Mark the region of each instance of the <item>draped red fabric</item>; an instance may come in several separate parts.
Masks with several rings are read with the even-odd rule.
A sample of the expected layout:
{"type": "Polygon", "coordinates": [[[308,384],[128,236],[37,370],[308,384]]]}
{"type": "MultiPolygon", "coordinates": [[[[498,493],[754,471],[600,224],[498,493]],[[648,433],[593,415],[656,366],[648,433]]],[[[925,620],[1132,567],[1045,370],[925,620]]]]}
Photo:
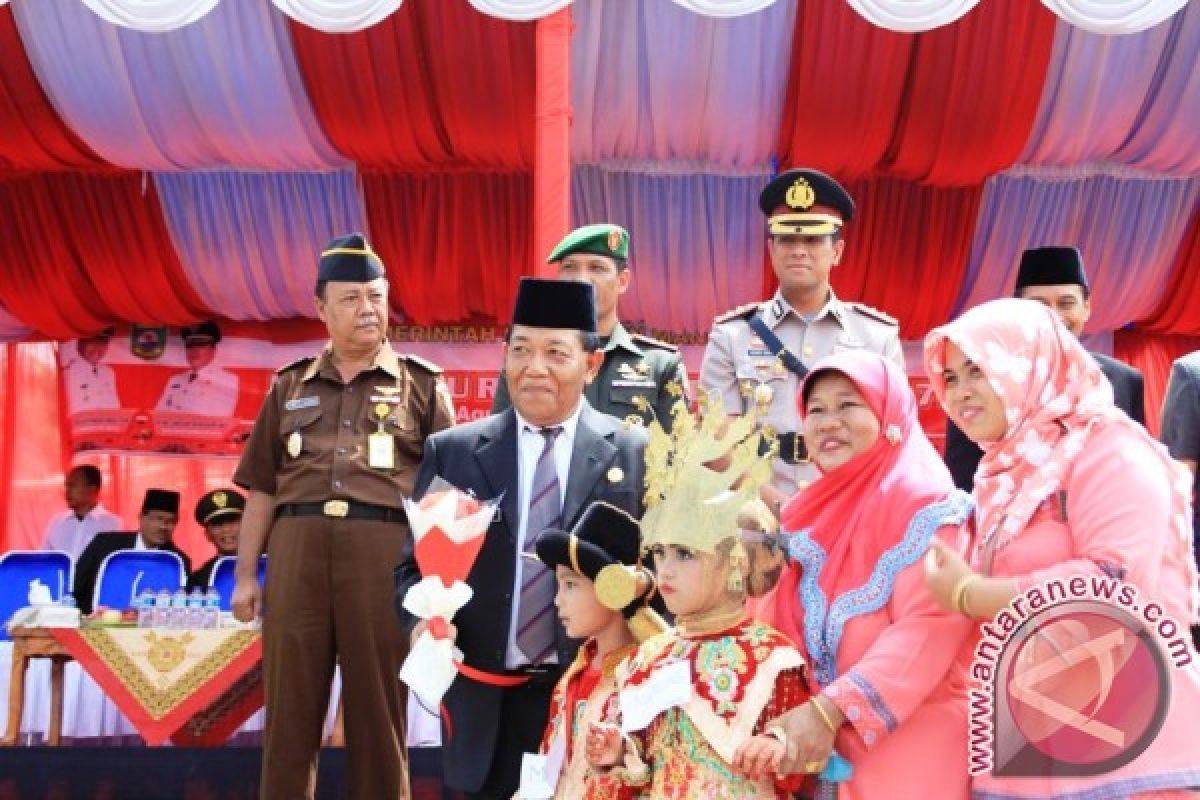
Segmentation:
{"type": "Polygon", "coordinates": [[[843,2],[807,2],[798,4],[780,144],[781,164],[815,166],[845,180],[882,174],[938,185],[973,185],[1015,163],[1037,115],[1057,18],[1040,4],[1029,2],[982,3],[955,23],[921,34],[894,33],[871,25],[843,2]]]}
{"type": "Polygon", "coordinates": [[[0,91],[0,170],[113,169],[67,128],[47,99],[24,53],[11,8],[0,5],[0,91]]]}
{"type": "MultiPolygon", "coordinates": [[[[571,25],[570,10],[564,9],[536,21],[536,51],[537,55],[535,153],[533,176],[532,242],[535,253],[549,253],[568,230],[570,221],[570,74],[571,68],[570,45],[571,25]]],[[[539,262],[535,267],[535,273],[547,277],[553,274],[554,266],[539,262]]]]}
{"type": "Polygon", "coordinates": [[[415,171],[432,168],[444,171],[465,166],[475,169],[528,170],[533,164],[534,124],[535,23],[505,21],[475,11],[468,3],[439,0],[407,0],[394,15],[362,32],[335,35],[318,32],[292,20],[290,24],[295,50],[311,101],[330,141],[344,154],[364,168],[415,171]]]}
{"type": "Polygon", "coordinates": [[[64,507],[62,484],[63,449],[59,420],[59,380],[53,345],[48,343],[5,344],[0,362],[0,512],[0,552],[10,549],[35,549],[41,545],[41,533],[48,518],[64,507]]]}
{"type": "Polygon", "coordinates": [[[179,262],[165,225],[153,181],[138,175],[102,176],[77,173],[45,173],[0,181],[0,219],[5,220],[5,235],[0,238],[0,302],[15,316],[45,336],[56,339],[74,338],[122,321],[180,326],[212,315],[190,286],[179,262]]]}
{"type": "Polygon", "coordinates": [[[406,320],[416,324],[473,323],[507,325],[519,276],[532,273],[531,240],[532,184],[528,174],[449,174],[426,175],[366,173],[362,178],[366,207],[373,245],[384,261],[392,287],[391,303],[406,320]]]}
{"type": "Polygon", "coordinates": [[[1134,329],[1114,332],[1114,357],[1142,371],[1145,381],[1145,402],[1147,427],[1156,438],[1160,434],[1161,411],[1172,364],[1175,359],[1187,353],[1200,349],[1200,336],[1188,336],[1153,334],[1134,329]]]}
{"type": "MultiPolygon", "coordinates": [[[[965,273],[983,189],[982,185],[963,188],[938,188],[887,178],[849,183],[846,188],[857,203],[859,213],[844,230],[846,243],[843,261],[832,269],[831,284],[841,299],[866,303],[899,319],[902,339],[921,339],[930,329],[949,320],[965,273]]],[[[765,284],[769,295],[777,286],[768,256],[765,268],[765,284]]]]}
{"type": "Polygon", "coordinates": [[[1137,328],[1148,333],[1169,334],[1200,335],[1200,210],[1193,214],[1191,224],[1181,243],[1171,270],[1168,285],[1157,308],[1145,318],[1136,322],[1137,328]]]}

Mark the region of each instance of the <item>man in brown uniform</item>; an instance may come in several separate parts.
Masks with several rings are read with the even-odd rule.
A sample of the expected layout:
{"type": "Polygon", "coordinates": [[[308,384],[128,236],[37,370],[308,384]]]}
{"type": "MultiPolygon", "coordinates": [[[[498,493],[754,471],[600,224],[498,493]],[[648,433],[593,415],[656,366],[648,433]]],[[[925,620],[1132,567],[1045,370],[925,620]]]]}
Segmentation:
{"type": "Polygon", "coordinates": [[[251,620],[263,606],[255,575],[258,556],[269,539],[263,648],[267,714],[260,793],[271,800],[314,796],[317,757],[335,663],[341,665],[347,746],[347,798],[407,798],[404,695],[397,676],[408,646],[391,612],[392,570],[409,535],[401,498],[411,494],[426,436],[452,425],[455,413],[439,368],[412,355],[398,355],[387,342],[388,286],[381,261],[359,234],[333,240],[320,256],[315,306],[330,335],[329,348],[282,368],[266,398],[233,480],[249,492],[242,524],[233,607],[238,619],[251,620]]]}

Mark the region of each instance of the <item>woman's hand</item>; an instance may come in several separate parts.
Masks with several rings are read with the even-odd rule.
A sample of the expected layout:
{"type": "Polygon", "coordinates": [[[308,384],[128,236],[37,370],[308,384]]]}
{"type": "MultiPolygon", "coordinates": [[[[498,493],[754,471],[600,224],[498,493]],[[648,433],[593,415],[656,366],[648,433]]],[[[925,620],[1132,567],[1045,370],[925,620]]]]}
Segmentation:
{"type": "Polygon", "coordinates": [[[732,765],[754,781],[780,771],[780,766],[787,752],[786,744],[773,736],[767,735],[757,735],[749,738],[740,745],[734,753],[732,765]]]}
{"type": "MultiPolygon", "coordinates": [[[[822,701],[816,697],[769,722],[765,728],[781,728],[786,736],[787,745],[785,754],[776,770],[780,774],[820,772],[833,750],[835,735],[818,711],[813,708],[811,704],[822,701]]],[[[826,702],[822,707],[836,723],[843,719],[833,703],[826,702]]]]}
{"type": "Polygon", "coordinates": [[[611,767],[617,764],[620,760],[623,748],[620,730],[616,725],[605,723],[592,723],[588,730],[585,747],[585,755],[590,766],[601,769],[611,767]]]}
{"type": "Polygon", "coordinates": [[[960,609],[954,607],[954,592],[964,578],[975,574],[960,555],[953,548],[936,538],[932,541],[924,559],[924,570],[927,589],[937,604],[946,610],[961,614],[960,609]]]}

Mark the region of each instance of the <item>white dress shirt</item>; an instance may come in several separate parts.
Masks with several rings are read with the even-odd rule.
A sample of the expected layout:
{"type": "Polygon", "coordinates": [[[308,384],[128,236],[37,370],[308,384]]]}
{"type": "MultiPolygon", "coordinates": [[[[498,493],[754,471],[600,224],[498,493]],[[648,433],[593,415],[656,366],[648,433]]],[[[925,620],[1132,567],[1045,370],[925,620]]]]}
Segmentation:
{"type": "Polygon", "coordinates": [[[171,377],[157,407],[157,411],[171,411],[232,418],[237,403],[239,391],[239,379],[237,375],[219,367],[209,365],[198,370],[180,373],[171,377]]]}
{"type": "Polygon", "coordinates": [[[120,518],[98,503],[83,518],[78,518],[73,510],[68,509],[54,516],[47,526],[43,549],[64,551],[75,561],[97,533],[119,531],[124,530],[124,524],[120,518]]]}
{"type": "Polygon", "coordinates": [[[76,357],[64,367],[64,381],[67,406],[71,414],[86,411],[116,409],[120,407],[113,369],[105,364],[92,364],[81,357],[76,357]]]}
{"type": "MultiPolygon", "coordinates": [[[[527,560],[523,555],[527,534],[528,506],[532,491],[532,484],[536,466],[545,446],[545,437],[540,433],[541,428],[528,422],[515,410],[518,438],[518,490],[517,507],[519,511],[515,557],[514,581],[509,630],[507,639],[506,668],[513,669],[529,664],[529,660],[516,644],[516,635],[524,565],[527,560]]],[[[583,404],[582,398],[573,413],[559,425],[563,430],[555,439],[553,455],[559,482],[560,506],[564,499],[568,482],[573,445],[583,404]]],[[[557,663],[557,655],[552,653],[546,663],[557,663]]],[[[535,537],[542,531],[535,531],[531,534],[535,537]]]]}

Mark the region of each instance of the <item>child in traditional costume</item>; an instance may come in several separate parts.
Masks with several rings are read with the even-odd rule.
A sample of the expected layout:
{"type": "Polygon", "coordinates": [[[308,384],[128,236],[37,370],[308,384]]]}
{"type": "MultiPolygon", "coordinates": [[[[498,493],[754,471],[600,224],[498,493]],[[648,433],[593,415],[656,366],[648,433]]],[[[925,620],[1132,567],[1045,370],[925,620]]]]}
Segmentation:
{"type": "Polygon", "coordinates": [[[634,651],[638,643],[664,631],[667,625],[647,603],[655,591],[654,577],[639,565],[640,533],[638,522],[626,512],[604,502],[592,503],[571,531],[549,530],[542,533],[535,544],[538,559],[555,570],[558,587],[554,603],[568,637],[585,640],[574,661],[559,680],[551,699],[549,721],[532,774],[541,791],[524,784],[519,796],[531,798],[537,796],[571,800],[633,800],[638,791],[608,775],[589,770],[583,744],[590,724],[615,715],[616,691],[615,668],[634,651]]]}
{"type": "MultiPolygon", "coordinates": [[[[644,799],[701,798],[712,800],[787,798],[805,786],[806,775],[776,775],[788,749],[783,731],[770,727],[771,720],[810,699],[802,655],[783,634],[749,618],[746,608],[747,588],[753,581],[744,538],[757,547],[775,531],[775,520],[758,498],[758,489],[770,476],[770,454],[759,456],[759,436],[752,416],[726,422],[719,409],[709,408],[698,428],[689,415],[677,413],[673,436],[666,435],[656,421],[647,450],[648,511],[642,521],[643,545],[653,556],[659,589],[677,627],[642,643],[629,662],[618,669],[618,718],[591,726],[587,756],[595,769],[640,790],[644,799]],[[724,471],[710,468],[716,463],[728,464],[724,471]]],[[[811,764],[808,771],[819,772],[825,764],[811,764]]]]}

